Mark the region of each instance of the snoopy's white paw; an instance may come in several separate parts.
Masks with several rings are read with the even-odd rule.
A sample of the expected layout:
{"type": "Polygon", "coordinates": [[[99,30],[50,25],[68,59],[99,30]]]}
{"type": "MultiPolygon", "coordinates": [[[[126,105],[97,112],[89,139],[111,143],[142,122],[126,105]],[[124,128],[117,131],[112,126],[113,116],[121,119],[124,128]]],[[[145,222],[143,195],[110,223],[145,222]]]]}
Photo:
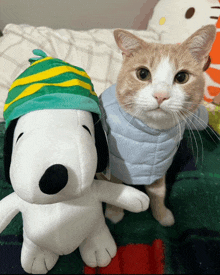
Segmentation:
{"type": "Polygon", "coordinates": [[[150,200],[148,196],[145,193],[133,188],[132,187],[132,191],[129,199],[129,203],[126,208],[128,210],[136,213],[144,211],[148,209],[149,207],[150,200]]]}
{"type": "Polygon", "coordinates": [[[28,242],[24,242],[22,249],[21,260],[22,267],[27,273],[34,274],[45,274],[54,267],[59,257],[59,256],[53,253],[43,249],[29,242],[28,246],[27,243],[28,242]]]}
{"type": "Polygon", "coordinates": [[[92,249],[88,249],[86,253],[84,255],[84,260],[87,265],[94,268],[95,267],[105,267],[110,264],[110,263],[112,259],[115,255],[114,248],[109,246],[107,247],[92,249]]]}
{"type": "Polygon", "coordinates": [[[82,258],[86,264],[87,265],[94,268],[95,267],[99,266],[100,267],[104,267],[108,265],[116,254],[117,252],[117,248],[115,243],[107,227],[107,225],[105,228],[100,234],[94,235],[90,238],[86,239],[80,246],[80,251],[82,258]]]}
{"type": "Polygon", "coordinates": [[[105,212],[105,217],[107,218],[111,221],[116,224],[117,223],[121,221],[123,219],[124,215],[124,210],[121,208],[120,208],[110,205],[107,204],[105,212]]]}

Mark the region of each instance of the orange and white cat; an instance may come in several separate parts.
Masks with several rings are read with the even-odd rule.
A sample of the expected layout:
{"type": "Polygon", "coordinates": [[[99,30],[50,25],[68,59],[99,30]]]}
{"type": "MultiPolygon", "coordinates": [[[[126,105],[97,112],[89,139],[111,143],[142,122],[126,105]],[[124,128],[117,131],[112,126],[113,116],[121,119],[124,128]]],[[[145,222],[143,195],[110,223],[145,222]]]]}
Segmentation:
{"type": "MultiPolygon", "coordinates": [[[[210,61],[209,54],[216,35],[216,28],[212,25],[207,25],[197,31],[180,45],[174,44],[168,44],[148,43],[127,31],[119,29],[114,31],[115,40],[123,55],[122,67],[118,76],[117,84],[103,92],[100,98],[100,102],[103,113],[102,122],[108,137],[110,156],[110,167],[112,175],[111,180],[116,182],[120,181],[132,185],[144,185],[150,200],[150,204],[153,215],[162,225],[167,226],[174,224],[174,217],[171,211],[167,209],[164,203],[166,191],[165,176],[167,170],[171,164],[186,127],[200,130],[205,129],[208,123],[208,115],[206,109],[200,105],[203,98],[205,85],[204,72],[209,66],[210,61]]],[[[108,206],[105,215],[115,222],[119,221],[123,216],[123,210],[108,206]]]]}

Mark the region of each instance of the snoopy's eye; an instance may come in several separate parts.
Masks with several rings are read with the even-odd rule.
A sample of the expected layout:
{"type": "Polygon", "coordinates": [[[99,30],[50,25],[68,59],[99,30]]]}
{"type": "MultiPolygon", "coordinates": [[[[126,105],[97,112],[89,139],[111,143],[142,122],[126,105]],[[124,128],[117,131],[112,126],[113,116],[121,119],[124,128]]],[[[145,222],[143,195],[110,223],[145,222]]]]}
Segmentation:
{"type": "Polygon", "coordinates": [[[20,133],[16,141],[17,144],[18,141],[24,133],[22,133],[24,132],[20,133]]]}
{"type": "Polygon", "coordinates": [[[190,8],[186,11],[185,18],[188,19],[192,18],[195,12],[195,8],[192,7],[190,8]]]}
{"type": "Polygon", "coordinates": [[[91,133],[89,129],[86,125],[83,125],[83,129],[84,127],[89,133],[91,136],[91,133]]]}

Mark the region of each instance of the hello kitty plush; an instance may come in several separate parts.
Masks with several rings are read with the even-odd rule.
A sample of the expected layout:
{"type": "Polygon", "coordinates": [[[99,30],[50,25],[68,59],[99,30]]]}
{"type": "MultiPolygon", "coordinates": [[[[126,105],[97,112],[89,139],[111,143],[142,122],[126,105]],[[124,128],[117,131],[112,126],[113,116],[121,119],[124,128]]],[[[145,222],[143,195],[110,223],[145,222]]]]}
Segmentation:
{"type": "Polygon", "coordinates": [[[219,52],[220,44],[220,35],[219,31],[220,25],[220,20],[218,20],[220,13],[220,5],[218,0],[186,0],[182,1],[170,0],[160,0],[154,9],[153,16],[149,22],[147,30],[156,33],[158,37],[158,41],[165,44],[174,43],[181,43],[197,30],[206,25],[211,24],[216,25],[217,31],[216,39],[210,52],[211,64],[205,74],[206,82],[206,86],[204,98],[205,102],[211,102],[214,100],[215,103],[220,104],[220,56],[219,52]]]}
{"type": "Polygon", "coordinates": [[[8,181],[12,184],[14,192],[0,201],[0,233],[20,211],[23,219],[23,234],[24,238],[21,255],[21,263],[24,270],[29,273],[38,274],[45,274],[55,265],[60,255],[69,254],[79,247],[82,258],[86,264],[92,267],[108,265],[116,253],[116,245],[106,224],[102,210],[102,202],[107,202],[111,204],[123,207],[134,212],[138,212],[148,209],[149,199],[145,194],[133,188],[100,180],[94,180],[95,173],[103,171],[107,165],[108,157],[108,148],[104,132],[101,126],[98,100],[89,77],[83,69],[71,65],[61,60],[46,56],[42,51],[38,50],[34,52],[42,57],[30,60],[32,65],[26,70],[13,82],[5,104],[4,113],[6,124],[4,155],[5,174],[8,181]]]}

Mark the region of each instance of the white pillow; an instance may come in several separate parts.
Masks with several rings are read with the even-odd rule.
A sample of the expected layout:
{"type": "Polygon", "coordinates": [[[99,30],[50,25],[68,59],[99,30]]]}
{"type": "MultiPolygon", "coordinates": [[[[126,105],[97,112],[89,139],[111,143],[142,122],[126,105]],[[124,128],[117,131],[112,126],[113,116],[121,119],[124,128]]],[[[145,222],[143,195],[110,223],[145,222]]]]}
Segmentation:
{"type": "MultiPolygon", "coordinates": [[[[99,95],[109,86],[116,82],[122,59],[120,51],[115,42],[112,29],[96,29],[85,31],[76,31],[65,29],[54,30],[47,27],[35,27],[27,25],[22,25],[8,24],[3,31],[3,37],[0,38],[0,121],[3,121],[3,113],[4,103],[7,97],[8,91],[13,81],[30,65],[28,59],[34,56],[31,50],[38,49],[43,50],[47,55],[55,58],[59,58],[76,66],[82,67],[88,74],[91,78],[96,92],[99,95]]],[[[154,35],[146,31],[137,31],[131,30],[132,33],[148,41],[153,41],[154,35]]]]}

